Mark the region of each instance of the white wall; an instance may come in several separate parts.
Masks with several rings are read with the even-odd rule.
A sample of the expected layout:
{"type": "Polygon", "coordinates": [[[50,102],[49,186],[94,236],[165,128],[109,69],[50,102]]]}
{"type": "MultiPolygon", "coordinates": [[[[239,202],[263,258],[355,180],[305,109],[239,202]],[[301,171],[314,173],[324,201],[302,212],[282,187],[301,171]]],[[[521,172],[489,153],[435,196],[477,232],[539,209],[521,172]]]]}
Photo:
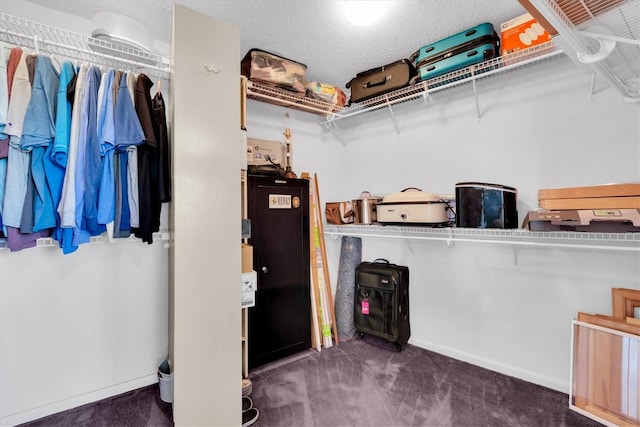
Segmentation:
{"type": "MultiPolygon", "coordinates": [[[[564,57],[477,83],[481,116],[478,121],[471,84],[433,95],[431,100],[406,103],[393,108],[400,130],[399,136],[386,109],[337,122],[344,146],[320,125],[320,117],[291,111],[294,170],[318,172],[322,202],[355,199],[364,189],[380,196],[414,186],[428,192],[454,194],[456,181],[482,181],[517,187],[520,222],[528,211],[537,208],[537,190],[546,188],[640,181],[640,106],[623,103],[615,92],[598,82],[594,101],[590,100],[590,75],[578,70],[568,58],[564,57]]],[[[451,249],[441,242],[367,238],[363,239],[363,259],[382,257],[410,267],[411,318],[412,332],[411,343],[568,393],[570,353],[570,320],[580,311],[610,314],[610,287],[640,288],[640,259],[637,252],[538,247],[514,248],[509,246],[458,242],[451,249]]],[[[251,137],[282,140],[284,109],[250,101],[248,131],[251,137]]],[[[327,238],[334,296],[341,240],[327,238]]]]}
{"type": "MultiPolygon", "coordinates": [[[[32,248],[13,253],[6,249],[0,249],[0,425],[14,425],[157,382],[157,367],[168,353],[168,251],[160,240],[148,245],[138,240],[111,244],[91,244],[81,246],[76,253],[64,256],[60,249],[51,247],[32,248]]],[[[3,1],[0,7],[1,12],[85,34],[90,30],[90,22],[21,1],[3,1]]]]}
{"type": "Polygon", "coordinates": [[[12,425],[157,382],[157,367],[168,353],[168,289],[167,252],[161,241],[150,245],[137,241],[109,244],[98,243],[81,246],[75,254],[63,255],[60,249],[53,247],[33,248],[13,253],[6,249],[0,251],[0,425],[12,425]]]}

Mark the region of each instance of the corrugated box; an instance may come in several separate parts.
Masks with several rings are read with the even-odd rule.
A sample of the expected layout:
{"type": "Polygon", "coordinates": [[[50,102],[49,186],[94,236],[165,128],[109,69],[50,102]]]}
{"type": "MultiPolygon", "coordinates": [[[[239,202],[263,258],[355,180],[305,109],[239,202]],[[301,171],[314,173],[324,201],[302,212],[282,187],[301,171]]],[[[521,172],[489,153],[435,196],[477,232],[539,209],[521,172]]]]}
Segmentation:
{"type": "Polygon", "coordinates": [[[249,272],[253,270],[253,250],[252,246],[242,243],[242,267],[241,272],[244,273],[249,272]]]}
{"type": "Polygon", "coordinates": [[[551,37],[542,25],[528,12],[522,15],[505,22],[501,26],[501,55],[505,55],[511,53],[550,41],[551,37]]]}
{"type": "Polygon", "coordinates": [[[609,209],[607,210],[560,210],[530,211],[523,222],[522,228],[526,228],[532,231],[565,231],[598,232],[618,233],[627,232],[640,232],[640,209],[609,209]]]}
{"type": "Polygon", "coordinates": [[[539,208],[548,210],[621,209],[640,209],[640,183],[625,183],[623,184],[609,184],[593,186],[573,187],[544,189],[538,190],[539,208]]]}

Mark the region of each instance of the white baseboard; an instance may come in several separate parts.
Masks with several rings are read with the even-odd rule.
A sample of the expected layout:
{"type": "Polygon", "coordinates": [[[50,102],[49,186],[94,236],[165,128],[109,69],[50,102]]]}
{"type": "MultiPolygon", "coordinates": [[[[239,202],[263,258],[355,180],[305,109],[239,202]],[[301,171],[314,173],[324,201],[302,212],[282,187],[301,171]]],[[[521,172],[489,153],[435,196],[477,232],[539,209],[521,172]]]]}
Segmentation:
{"type": "Polygon", "coordinates": [[[506,375],[549,388],[567,394],[569,393],[569,383],[535,373],[489,359],[484,358],[468,353],[422,340],[411,338],[408,342],[414,345],[431,351],[487,369],[506,375]]]}
{"type": "Polygon", "coordinates": [[[130,391],[153,384],[158,382],[158,377],[155,372],[154,374],[149,375],[89,392],[76,396],[17,413],[5,416],[0,419],[0,426],[5,427],[15,426],[23,423],[41,418],[60,412],[78,407],[82,405],[94,402],[130,391]]]}

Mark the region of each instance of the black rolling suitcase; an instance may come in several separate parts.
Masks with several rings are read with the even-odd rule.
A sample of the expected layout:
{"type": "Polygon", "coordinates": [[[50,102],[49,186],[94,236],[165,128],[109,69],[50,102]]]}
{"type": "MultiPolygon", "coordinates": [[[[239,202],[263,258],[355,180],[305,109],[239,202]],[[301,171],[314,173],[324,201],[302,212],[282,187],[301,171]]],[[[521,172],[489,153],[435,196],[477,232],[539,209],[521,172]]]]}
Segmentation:
{"type": "Polygon", "coordinates": [[[368,334],[382,338],[394,343],[398,352],[401,350],[402,345],[406,344],[410,336],[409,307],[409,267],[392,264],[383,259],[377,259],[372,262],[363,262],[358,265],[355,272],[354,315],[354,323],[356,331],[362,336],[368,334]]]}

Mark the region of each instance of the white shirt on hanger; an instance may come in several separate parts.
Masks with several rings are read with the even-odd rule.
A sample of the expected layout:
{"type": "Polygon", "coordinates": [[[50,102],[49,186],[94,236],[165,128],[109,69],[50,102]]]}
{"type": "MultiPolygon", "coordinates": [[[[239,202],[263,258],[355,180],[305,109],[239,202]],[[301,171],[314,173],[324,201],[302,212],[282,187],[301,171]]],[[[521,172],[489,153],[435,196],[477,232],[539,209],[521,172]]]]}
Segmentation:
{"type": "Polygon", "coordinates": [[[64,180],[61,199],[57,209],[60,216],[62,227],[72,228],[75,227],[75,173],[77,165],[77,159],[78,141],[80,130],[80,116],[85,86],[85,80],[88,69],[88,64],[82,64],[78,72],[77,76],[72,113],[71,130],[68,153],[67,167],[64,180]]]}

